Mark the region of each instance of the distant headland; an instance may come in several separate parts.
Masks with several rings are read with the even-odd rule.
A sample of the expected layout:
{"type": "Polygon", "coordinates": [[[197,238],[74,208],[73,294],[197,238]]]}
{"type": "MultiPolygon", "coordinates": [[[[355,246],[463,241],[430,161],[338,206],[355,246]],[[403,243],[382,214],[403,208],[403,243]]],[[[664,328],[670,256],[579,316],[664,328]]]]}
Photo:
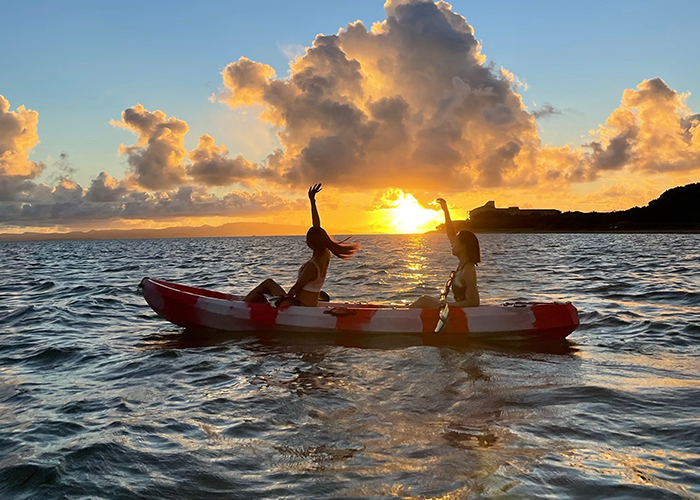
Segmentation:
{"type": "Polygon", "coordinates": [[[19,234],[0,234],[0,242],[7,241],[42,241],[65,240],[85,240],[175,238],[221,237],[265,235],[271,234],[280,236],[304,234],[308,228],[307,226],[263,223],[259,222],[239,222],[226,224],[219,226],[181,227],[174,227],[159,229],[111,229],[54,233],[27,232],[19,234]]]}
{"type": "MultiPolygon", "coordinates": [[[[466,229],[478,232],[693,232],[700,233],[700,182],[670,189],[644,207],[635,207],[624,211],[604,212],[564,212],[554,209],[519,209],[518,207],[496,208],[495,202],[491,201],[470,211],[468,220],[454,220],[456,230],[466,229]]],[[[444,231],[444,225],[439,225],[435,231],[444,231]]]]}

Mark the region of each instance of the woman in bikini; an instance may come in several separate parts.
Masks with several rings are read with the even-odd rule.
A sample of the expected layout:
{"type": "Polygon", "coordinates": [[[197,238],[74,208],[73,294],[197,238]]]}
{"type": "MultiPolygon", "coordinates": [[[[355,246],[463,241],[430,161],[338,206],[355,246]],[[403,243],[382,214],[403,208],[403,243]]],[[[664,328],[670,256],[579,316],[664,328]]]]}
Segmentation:
{"type": "Polygon", "coordinates": [[[297,280],[288,293],[272,279],[268,278],[252,290],[243,300],[250,302],[267,302],[267,296],[273,296],[278,297],[277,304],[284,306],[290,305],[309,306],[313,307],[318,305],[320,292],[325,280],[331,257],[331,253],[342,259],[347,259],[359,250],[359,245],[335,241],[321,226],[315,198],[316,194],[322,190],[321,183],[310,186],[308,193],[311,206],[312,226],[306,233],[306,243],[313,252],[312,257],[300,267],[297,280]]]}
{"type": "MultiPolygon", "coordinates": [[[[472,231],[463,230],[456,234],[451,220],[447,203],[444,199],[440,198],[436,200],[444,211],[446,232],[452,247],[452,254],[460,260],[457,269],[450,274],[451,287],[454,297],[454,302],[448,302],[449,307],[475,307],[479,305],[480,301],[478,290],[475,266],[480,262],[480,249],[478,240],[472,231]]],[[[409,306],[417,308],[437,308],[441,305],[440,301],[432,297],[422,296],[409,306]]]]}

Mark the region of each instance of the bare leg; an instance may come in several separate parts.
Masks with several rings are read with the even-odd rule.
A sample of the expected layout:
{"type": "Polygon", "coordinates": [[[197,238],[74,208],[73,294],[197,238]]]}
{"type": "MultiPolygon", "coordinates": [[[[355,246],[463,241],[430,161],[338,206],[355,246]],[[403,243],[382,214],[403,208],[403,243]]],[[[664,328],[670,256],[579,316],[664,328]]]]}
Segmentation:
{"type": "Polygon", "coordinates": [[[247,302],[268,302],[264,295],[267,294],[277,296],[282,296],[286,294],[283,288],[272,279],[268,278],[253,289],[243,300],[247,302]]]}
{"type": "Polygon", "coordinates": [[[418,299],[408,306],[411,308],[440,308],[440,301],[432,297],[424,295],[418,299]]]}

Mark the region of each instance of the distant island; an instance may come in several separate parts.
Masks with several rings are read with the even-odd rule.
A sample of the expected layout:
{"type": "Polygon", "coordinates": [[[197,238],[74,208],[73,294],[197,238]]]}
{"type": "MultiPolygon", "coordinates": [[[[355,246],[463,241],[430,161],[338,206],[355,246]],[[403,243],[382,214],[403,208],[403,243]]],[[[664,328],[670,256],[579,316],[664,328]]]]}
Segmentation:
{"type": "MultiPolygon", "coordinates": [[[[670,189],[644,207],[635,207],[624,211],[604,212],[564,212],[554,209],[519,209],[518,207],[496,208],[495,202],[491,201],[470,211],[468,220],[454,220],[457,230],[466,229],[478,232],[696,232],[700,233],[700,182],[670,189]]],[[[436,228],[436,232],[444,230],[444,223],[436,228]]]]}
{"type": "Polygon", "coordinates": [[[49,233],[27,232],[19,234],[0,234],[0,241],[35,241],[125,239],[176,238],[223,237],[237,236],[274,235],[295,235],[304,234],[309,227],[292,225],[263,223],[259,222],[241,222],[237,223],[230,223],[219,226],[181,227],[174,227],[159,229],[140,229],[75,231],[60,233],[49,233]]]}

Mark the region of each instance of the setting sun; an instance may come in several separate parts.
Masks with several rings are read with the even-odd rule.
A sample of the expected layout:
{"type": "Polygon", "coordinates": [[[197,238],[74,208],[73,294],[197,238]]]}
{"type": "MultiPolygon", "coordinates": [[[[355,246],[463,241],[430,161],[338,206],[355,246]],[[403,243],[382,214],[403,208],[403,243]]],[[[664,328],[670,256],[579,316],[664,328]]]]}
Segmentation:
{"type": "Polygon", "coordinates": [[[434,229],[439,224],[443,222],[441,211],[423,208],[412,194],[397,190],[390,192],[390,196],[385,196],[383,199],[385,205],[382,210],[386,226],[387,232],[406,234],[411,234],[425,232],[434,229]]]}

